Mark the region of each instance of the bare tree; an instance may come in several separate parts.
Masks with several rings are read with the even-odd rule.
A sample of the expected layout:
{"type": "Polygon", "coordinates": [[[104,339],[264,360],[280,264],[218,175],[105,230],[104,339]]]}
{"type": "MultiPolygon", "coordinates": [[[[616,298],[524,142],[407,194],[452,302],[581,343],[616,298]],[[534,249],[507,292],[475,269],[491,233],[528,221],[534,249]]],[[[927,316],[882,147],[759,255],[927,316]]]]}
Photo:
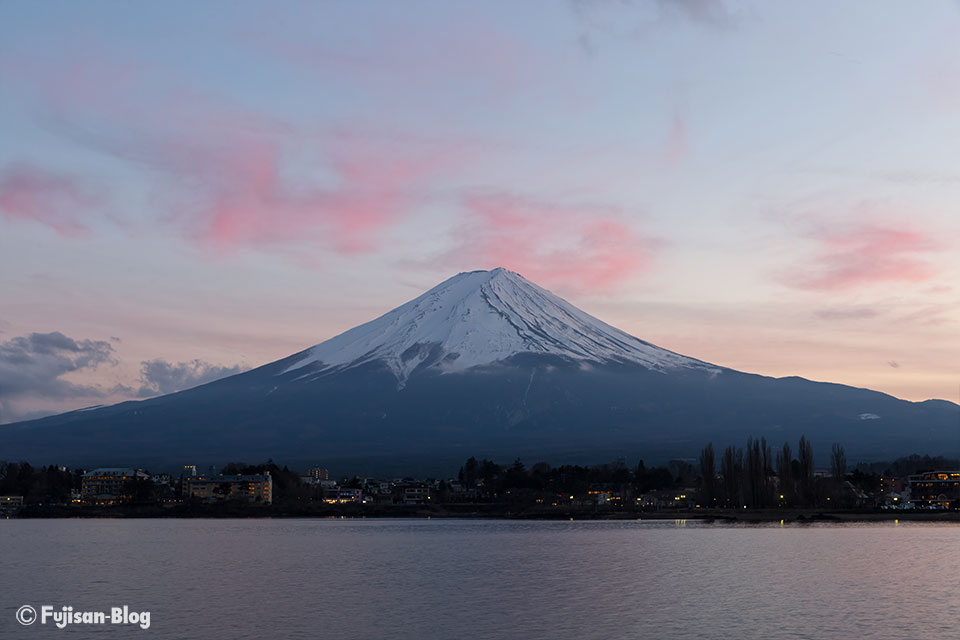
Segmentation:
{"type": "Polygon", "coordinates": [[[814,500],[814,461],[812,445],[804,436],[801,436],[798,447],[798,482],[802,501],[805,506],[809,506],[813,504],[814,500]]]}
{"type": "Polygon", "coordinates": [[[831,461],[831,469],[833,477],[839,482],[843,482],[846,474],[846,460],[844,448],[838,443],[834,443],[832,446],[831,461]]]}
{"type": "Polygon", "coordinates": [[[777,474],[779,482],[779,495],[782,496],[781,502],[792,502],[794,495],[794,483],[792,469],[792,452],[789,443],[785,442],[777,455],[777,474]]]}
{"type": "Polygon", "coordinates": [[[702,450],[700,455],[699,462],[700,473],[702,480],[702,495],[701,502],[705,507],[715,506],[716,494],[716,484],[715,455],[712,443],[708,443],[702,450]]]}
{"type": "Polygon", "coordinates": [[[761,452],[760,441],[748,438],[746,449],[745,480],[745,493],[746,503],[752,508],[757,508],[762,506],[763,498],[763,482],[764,476],[763,461],[761,452]]]}
{"type": "Polygon", "coordinates": [[[743,505],[741,488],[742,486],[743,458],[742,451],[730,445],[725,450],[721,460],[721,474],[723,477],[723,483],[724,501],[729,506],[739,507],[743,505]]]}

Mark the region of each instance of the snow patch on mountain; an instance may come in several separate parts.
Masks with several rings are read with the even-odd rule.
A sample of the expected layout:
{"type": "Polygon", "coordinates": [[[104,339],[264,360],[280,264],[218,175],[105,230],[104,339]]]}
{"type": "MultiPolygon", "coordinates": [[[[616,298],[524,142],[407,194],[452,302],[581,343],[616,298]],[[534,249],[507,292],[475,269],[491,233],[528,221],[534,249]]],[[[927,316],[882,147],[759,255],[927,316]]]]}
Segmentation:
{"type": "Polygon", "coordinates": [[[386,364],[402,384],[417,367],[424,366],[435,367],[444,372],[455,372],[493,363],[521,353],[546,354],[572,359],[585,365],[589,363],[632,362],[654,370],[694,368],[720,372],[713,365],[668,351],[632,336],[593,317],[516,273],[500,268],[494,270],[460,273],[414,299],[370,322],[360,325],[307,350],[302,360],[285,369],[282,374],[307,367],[303,378],[315,373],[352,367],[378,360],[386,364]]]}

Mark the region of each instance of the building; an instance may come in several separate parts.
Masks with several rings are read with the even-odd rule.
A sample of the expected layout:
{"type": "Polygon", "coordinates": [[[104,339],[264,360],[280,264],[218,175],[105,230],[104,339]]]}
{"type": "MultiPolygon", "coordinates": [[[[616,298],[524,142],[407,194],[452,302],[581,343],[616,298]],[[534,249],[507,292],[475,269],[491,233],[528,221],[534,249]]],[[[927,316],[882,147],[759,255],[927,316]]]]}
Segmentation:
{"type": "Polygon", "coordinates": [[[911,498],[917,507],[925,508],[955,508],[960,506],[960,471],[933,471],[909,476],[911,498]]]}
{"type": "Polygon", "coordinates": [[[880,492],[885,494],[894,493],[898,494],[904,490],[904,483],[902,478],[896,477],[884,476],[880,478],[880,492]]]}
{"type": "Polygon", "coordinates": [[[164,473],[160,474],[156,474],[151,476],[151,478],[156,485],[168,486],[172,485],[173,479],[170,475],[171,474],[164,473]]]}
{"type": "Polygon", "coordinates": [[[189,477],[184,477],[183,492],[184,499],[191,499],[211,503],[233,500],[253,503],[272,504],[273,491],[272,482],[272,476],[267,472],[263,474],[249,475],[228,475],[189,477]]]}
{"type": "Polygon", "coordinates": [[[82,502],[98,504],[113,504],[130,500],[133,496],[133,483],[138,480],[149,480],[150,476],[141,470],[129,468],[100,468],[86,473],[82,476],[81,491],[82,502]]]}
{"type": "Polygon", "coordinates": [[[421,485],[409,485],[403,487],[403,504],[424,504],[431,499],[431,491],[429,487],[421,485]]]}
{"type": "Polygon", "coordinates": [[[329,480],[329,471],[325,468],[318,467],[314,467],[309,469],[307,473],[308,477],[310,477],[315,484],[321,481],[329,480]]]}
{"type": "Polygon", "coordinates": [[[23,496],[3,495],[5,496],[0,496],[0,514],[7,514],[16,512],[23,506],[23,496]]]}
{"type": "Polygon", "coordinates": [[[324,502],[332,504],[355,503],[360,503],[363,501],[361,489],[357,489],[338,487],[326,489],[324,493],[324,502]]]}
{"type": "Polygon", "coordinates": [[[619,505],[623,503],[623,496],[618,492],[605,489],[597,489],[593,490],[588,490],[588,501],[598,506],[603,505],[619,505]]]}

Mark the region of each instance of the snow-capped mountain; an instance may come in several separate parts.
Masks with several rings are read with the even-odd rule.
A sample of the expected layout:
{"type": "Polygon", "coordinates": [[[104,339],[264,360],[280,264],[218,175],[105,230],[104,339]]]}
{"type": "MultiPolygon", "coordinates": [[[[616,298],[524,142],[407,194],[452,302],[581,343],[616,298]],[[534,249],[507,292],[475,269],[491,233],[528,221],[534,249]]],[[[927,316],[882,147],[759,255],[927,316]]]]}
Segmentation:
{"type": "Polygon", "coordinates": [[[321,464],[346,473],[448,473],[470,455],[530,461],[605,462],[621,456],[660,462],[674,457],[693,458],[708,441],[720,447],[762,435],[773,445],[807,436],[824,454],[833,442],[842,442],[851,458],[895,457],[916,451],[956,456],[958,407],[945,401],[907,402],[878,392],[796,378],[770,378],[716,366],[663,349],[606,324],[512,272],[496,269],[462,273],[374,320],[286,358],[192,389],[147,400],[85,410],[0,427],[1,457],[35,462],[110,466],[261,461],[269,457],[294,465],[321,464]]]}
{"type": "Polygon", "coordinates": [[[554,355],[572,360],[598,363],[631,362],[653,370],[666,370],[680,367],[718,369],[703,362],[665,350],[628,334],[597,319],[512,271],[498,269],[460,273],[412,300],[367,323],[360,325],[309,349],[301,360],[286,368],[283,373],[305,368],[304,376],[327,374],[332,369],[348,368],[380,360],[396,375],[402,387],[413,370],[421,367],[433,367],[442,372],[455,372],[500,361],[522,353],[554,355]]]}

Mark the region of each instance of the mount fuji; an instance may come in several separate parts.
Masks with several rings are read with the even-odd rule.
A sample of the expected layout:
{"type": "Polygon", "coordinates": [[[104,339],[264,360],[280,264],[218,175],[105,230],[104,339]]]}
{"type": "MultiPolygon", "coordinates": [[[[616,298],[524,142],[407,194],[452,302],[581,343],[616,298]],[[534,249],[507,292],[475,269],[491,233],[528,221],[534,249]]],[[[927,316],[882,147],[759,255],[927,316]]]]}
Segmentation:
{"type": "Polygon", "coordinates": [[[195,388],[147,400],[79,411],[0,427],[3,445],[0,458],[83,464],[174,464],[272,458],[292,463],[316,463],[356,472],[448,471],[469,455],[583,462],[607,461],[620,456],[653,460],[695,456],[708,441],[720,446],[762,436],[774,444],[807,436],[824,453],[833,441],[843,443],[852,459],[898,456],[917,451],[954,455],[960,448],[960,406],[944,401],[908,402],[879,392],[797,378],[774,378],[739,372],[669,351],[613,328],[513,272],[499,269],[461,273],[380,317],[284,359],[195,388]]]}
{"type": "Polygon", "coordinates": [[[635,363],[652,370],[665,371],[678,368],[698,368],[720,371],[716,367],[661,349],[602,322],[513,272],[498,268],[491,271],[476,271],[457,275],[409,302],[368,323],[359,326],[307,350],[306,356],[286,369],[283,373],[306,368],[303,378],[315,377],[377,361],[381,362],[396,376],[401,388],[414,371],[432,368],[442,373],[463,371],[503,361],[520,354],[551,356],[577,363],[635,363]]]}

